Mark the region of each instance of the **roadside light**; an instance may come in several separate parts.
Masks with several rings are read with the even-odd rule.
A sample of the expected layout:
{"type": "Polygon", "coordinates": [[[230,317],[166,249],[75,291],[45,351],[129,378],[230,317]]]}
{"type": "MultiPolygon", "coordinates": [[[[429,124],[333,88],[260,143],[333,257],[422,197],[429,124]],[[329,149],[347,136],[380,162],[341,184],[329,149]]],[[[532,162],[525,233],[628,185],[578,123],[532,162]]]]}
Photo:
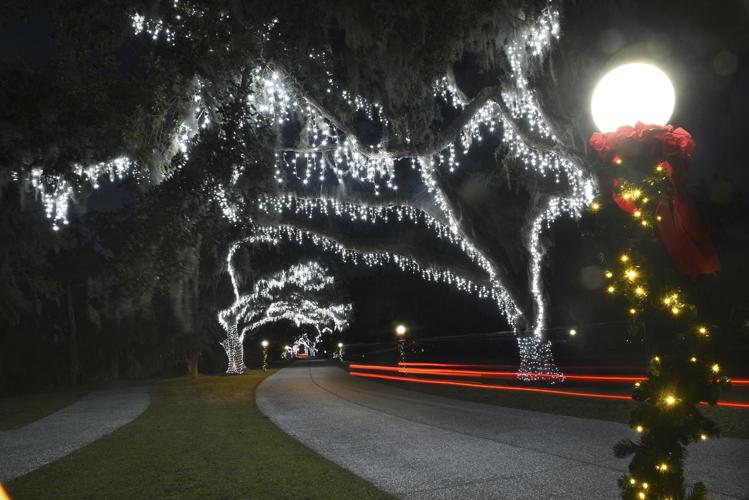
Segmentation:
{"type": "Polygon", "coordinates": [[[338,356],[339,362],[343,363],[344,349],[344,343],[342,342],[338,342],[337,344],[338,350],[337,354],[338,356]]]}
{"type": "Polygon", "coordinates": [[[262,370],[267,372],[268,368],[268,349],[269,343],[266,339],[261,341],[262,351],[262,370]]]}
{"type": "Polygon", "coordinates": [[[400,337],[404,336],[407,332],[407,329],[405,325],[401,324],[400,324],[396,327],[395,331],[396,335],[400,336],[400,337]]]}

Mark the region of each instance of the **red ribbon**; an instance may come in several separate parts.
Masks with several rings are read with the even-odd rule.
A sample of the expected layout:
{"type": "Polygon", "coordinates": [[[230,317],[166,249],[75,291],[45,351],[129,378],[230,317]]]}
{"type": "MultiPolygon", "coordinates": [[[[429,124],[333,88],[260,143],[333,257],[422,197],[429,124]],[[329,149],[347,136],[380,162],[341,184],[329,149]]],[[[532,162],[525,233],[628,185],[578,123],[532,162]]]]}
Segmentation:
{"type": "MultiPolygon", "coordinates": [[[[666,173],[673,187],[673,195],[670,202],[661,202],[656,209],[656,215],[659,216],[658,227],[661,238],[678,271],[695,279],[703,274],[717,274],[720,270],[720,262],[709,234],[700,221],[697,209],[688,194],[686,186],[688,162],[695,147],[695,143],[688,132],[681,128],[675,129],[669,125],[663,127],[643,124],[639,122],[633,127],[629,126],[621,127],[615,132],[605,133],[595,133],[591,136],[590,143],[603,159],[618,163],[622,163],[617,153],[635,143],[642,147],[641,153],[662,160],[660,164],[666,173]]],[[[612,199],[624,212],[633,213],[637,208],[634,200],[624,198],[616,192],[621,183],[621,179],[613,179],[612,184],[612,199]]]]}

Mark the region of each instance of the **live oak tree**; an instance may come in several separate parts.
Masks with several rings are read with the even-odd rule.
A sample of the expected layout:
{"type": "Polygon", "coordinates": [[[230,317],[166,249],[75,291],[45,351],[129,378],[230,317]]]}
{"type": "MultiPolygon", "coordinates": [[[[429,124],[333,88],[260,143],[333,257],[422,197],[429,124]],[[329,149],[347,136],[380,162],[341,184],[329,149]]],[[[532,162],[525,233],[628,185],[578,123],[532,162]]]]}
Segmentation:
{"type": "Polygon", "coordinates": [[[281,322],[290,322],[298,328],[313,328],[317,334],[310,338],[307,333],[299,333],[293,347],[302,342],[312,353],[324,332],[341,331],[348,327],[351,317],[353,305],[338,301],[342,294],[335,287],[335,280],[324,267],[315,262],[296,264],[277,272],[263,276],[254,282],[251,293],[241,294],[231,252],[229,265],[236,298],[230,307],[219,312],[218,319],[227,336],[221,341],[228,359],[227,374],[243,373],[246,368],[244,362],[244,337],[265,326],[281,322]]]}
{"type": "MultiPolygon", "coordinates": [[[[174,208],[184,214],[185,230],[198,222],[184,206],[206,212],[200,197],[220,203],[240,234],[258,230],[253,221],[268,218],[256,207],[257,193],[292,195],[294,203],[308,203],[303,186],[263,188],[278,167],[278,154],[329,155],[309,141],[318,122],[340,139],[362,145],[348,148],[348,160],[363,153],[364,180],[375,185],[374,194],[355,185],[360,171],[337,172],[355,181],[331,196],[350,201],[345,210],[373,209],[380,215],[407,210],[454,247],[446,252],[429,252],[430,244],[403,248],[410,269],[492,299],[519,335],[525,377],[554,367],[544,339],[545,309],[540,273],[543,248],[540,233],[562,211],[576,212],[591,186],[576,165],[576,154],[555,137],[537,108],[524,109],[534,94],[525,87],[534,67],[558,29],[555,12],[542,3],[488,4],[472,9],[458,9],[449,5],[419,4],[404,11],[375,9],[367,5],[347,9],[323,2],[309,7],[326,15],[313,31],[301,29],[310,17],[308,11],[246,11],[238,4],[191,5],[132,5],[131,20],[142,41],[151,39],[160,69],[172,70],[181,84],[171,99],[177,111],[190,101],[185,88],[200,101],[192,115],[170,123],[177,136],[158,134],[177,148],[161,146],[159,150],[177,152],[170,165],[155,165],[141,157],[96,164],[70,176],[45,172],[30,181],[45,192],[45,203],[56,225],[65,222],[69,184],[91,181],[100,174],[127,175],[128,169],[156,171],[168,179],[157,193],[182,185],[186,200],[173,199],[174,208]],[[292,110],[280,131],[262,104],[249,102],[253,97],[266,98],[263,80],[272,74],[280,76],[281,88],[315,111],[292,110]],[[496,144],[496,159],[506,175],[498,175],[494,160],[486,161],[476,152],[477,171],[456,169],[455,150],[479,139],[484,130],[503,129],[504,143],[496,144]],[[374,36],[395,19],[421,19],[420,29],[394,30],[388,40],[393,49],[376,48],[382,39],[374,36]],[[419,165],[416,181],[396,192],[393,175],[404,176],[409,159],[419,165]],[[448,257],[449,267],[438,259],[451,251],[465,262],[448,257]],[[371,105],[356,92],[379,99],[383,102],[371,105]],[[453,174],[430,164],[443,161],[453,174]],[[286,43],[291,33],[300,34],[295,44],[286,43]],[[376,154],[370,156],[365,148],[377,144],[376,154]],[[530,164],[536,171],[532,176],[524,173],[530,164]],[[434,98],[435,80],[441,93],[434,98]],[[418,194],[424,185],[430,195],[418,194]],[[380,191],[382,182],[393,189],[380,191]]],[[[168,253],[170,243],[181,241],[166,235],[180,227],[172,225],[142,241],[136,233],[131,239],[134,248],[163,240],[168,253]]],[[[384,239],[349,242],[361,257],[384,245],[384,239]]],[[[135,264],[153,267],[170,266],[153,252],[139,252],[149,257],[135,264]]],[[[271,221],[270,227],[298,232],[302,227],[271,221]]],[[[139,275],[141,280],[165,279],[169,272],[139,275]]],[[[160,93],[160,102],[170,102],[169,91],[160,93]]],[[[157,72],[157,82],[168,72],[157,72]]]]}

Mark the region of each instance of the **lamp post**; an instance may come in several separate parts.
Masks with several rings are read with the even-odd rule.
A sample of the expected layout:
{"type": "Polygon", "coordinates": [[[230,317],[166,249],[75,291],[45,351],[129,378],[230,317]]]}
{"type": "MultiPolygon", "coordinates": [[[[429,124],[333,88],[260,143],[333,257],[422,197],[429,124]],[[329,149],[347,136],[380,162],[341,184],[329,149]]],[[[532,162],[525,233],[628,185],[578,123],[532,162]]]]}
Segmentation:
{"type": "Polygon", "coordinates": [[[261,342],[262,352],[262,369],[263,371],[267,371],[268,367],[268,349],[269,343],[266,339],[261,342]]]}
{"type": "MultiPolygon", "coordinates": [[[[720,269],[720,262],[708,232],[701,224],[686,189],[688,165],[696,145],[690,134],[684,129],[668,125],[674,108],[675,94],[673,86],[665,73],[656,67],[641,63],[631,63],[615,68],[603,77],[596,87],[591,104],[591,112],[599,131],[592,134],[590,144],[602,161],[600,166],[611,180],[600,186],[620,210],[632,217],[630,226],[645,228],[642,238],[635,238],[630,230],[624,240],[631,251],[620,255],[621,274],[607,271],[603,275],[609,280],[607,294],[624,296],[629,303],[627,311],[632,318],[641,317],[650,307],[660,309],[677,319],[685,307],[695,308],[684,302],[681,293],[667,292],[663,298],[647,301],[648,289],[637,264],[638,240],[650,246],[652,228],[656,228],[676,271],[694,279],[703,274],[716,274],[720,269]]],[[[647,380],[635,384],[634,397],[640,402],[632,412],[632,427],[639,437],[617,443],[616,455],[622,458],[633,454],[627,473],[619,482],[623,498],[675,498],[684,496],[685,485],[683,456],[690,441],[702,441],[718,433],[718,426],[696,410],[709,393],[715,402],[726,379],[716,378],[720,367],[711,368],[714,358],[706,339],[700,336],[705,329],[689,319],[690,326],[678,323],[669,328],[662,317],[648,315],[638,321],[647,346],[657,345],[659,349],[651,354],[647,380]],[[675,386],[690,389],[679,394],[672,390],[675,386]],[[655,328],[647,327],[646,321],[657,321],[655,328]]],[[[652,269],[647,282],[665,290],[674,289],[666,283],[656,283],[659,269],[652,269]]],[[[703,485],[700,492],[696,486],[690,496],[706,497],[703,485]]]]}
{"type": "Polygon", "coordinates": [[[400,324],[396,326],[395,331],[398,343],[399,361],[402,363],[406,361],[406,356],[405,341],[407,332],[407,328],[404,324],[400,324]]]}
{"type": "Polygon", "coordinates": [[[339,362],[343,363],[343,351],[344,345],[341,341],[337,344],[338,350],[339,362]]]}

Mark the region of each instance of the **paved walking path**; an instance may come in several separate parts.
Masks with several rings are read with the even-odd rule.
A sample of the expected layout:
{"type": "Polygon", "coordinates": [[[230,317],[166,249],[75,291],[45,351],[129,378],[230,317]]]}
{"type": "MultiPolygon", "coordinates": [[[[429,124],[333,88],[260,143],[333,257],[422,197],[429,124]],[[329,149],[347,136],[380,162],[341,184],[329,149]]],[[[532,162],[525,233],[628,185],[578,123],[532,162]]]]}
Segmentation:
{"type": "MultiPolygon", "coordinates": [[[[449,399],[407,390],[349,376],[338,367],[312,361],[297,363],[274,374],[259,386],[256,398],[260,410],[286,432],[317,452],[388,492],[408,499],[475,498],[536,499],[543,498],[620,498],[616,480],[626,469],[626,461],[612,456],[612,445],[633,432],[621,423],[555,415],[449,399]]],[[[690,446],[686,477],[700,479],[706,483],[712,498],[749,498],[749,440],[724,438],[690,446]]]]}
{"type": "Polygon", "coordinates": [[[113,431],[136,418],[148,407],[150,400],[147,387],[135,387],[131,388],[102,391],[90,393],[75,403],[39,420],[19,429],[7,431],[0,431],[0,481],[5,481],[25,474],[54,461],[88,444],[113,431]]]}

